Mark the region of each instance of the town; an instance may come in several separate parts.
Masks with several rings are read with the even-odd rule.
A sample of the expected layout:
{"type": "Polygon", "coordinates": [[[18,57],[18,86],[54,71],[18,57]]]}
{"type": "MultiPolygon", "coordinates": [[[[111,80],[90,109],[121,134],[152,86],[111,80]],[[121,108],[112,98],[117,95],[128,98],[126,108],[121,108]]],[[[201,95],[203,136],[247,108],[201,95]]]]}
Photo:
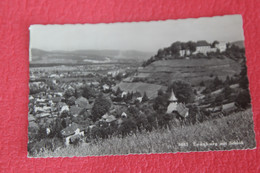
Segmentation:
{"type": "Polygon", "coordinates": [[[30,155],[47,150],[55,151],[56,149],[71,145],[76,146],[83,143],[93,143],[100,139],[107,139],[112,136],[125,137],[136,133],[151,132],[156,129],[164,129],[199,124],[211,120],[218,119],[249,108],[250,102],[246,72],[244,48],[234,44],[215,41],[211,43],[204,41],[192,42],[175,42],[169,47],[158,50],[158,53],[142,63],[95,63],[50,65],[30,65],[30,84],[29,106],[28,149],[30,155]]]}

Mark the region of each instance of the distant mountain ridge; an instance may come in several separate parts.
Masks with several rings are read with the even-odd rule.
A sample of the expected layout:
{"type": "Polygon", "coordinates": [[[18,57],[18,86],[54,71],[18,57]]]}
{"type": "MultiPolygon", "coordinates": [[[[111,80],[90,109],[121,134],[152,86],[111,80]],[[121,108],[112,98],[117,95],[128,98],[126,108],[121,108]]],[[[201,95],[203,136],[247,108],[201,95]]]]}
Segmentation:
{"type": "Polygon", "coordinates": [[[31,54],[32,62],[34,63],[38,62],[39,63],[51,63],[68,62],[72,63],[87,62],[110,62],[114,62],[122,60],[131,60],[142,61],[146,60],[151,57],[154,53],[150,52],[145,52],[134,50],[84,50],[62,51],[58,50],[52,51],[47,51],[35,48],[31,48],[31,54]]]}

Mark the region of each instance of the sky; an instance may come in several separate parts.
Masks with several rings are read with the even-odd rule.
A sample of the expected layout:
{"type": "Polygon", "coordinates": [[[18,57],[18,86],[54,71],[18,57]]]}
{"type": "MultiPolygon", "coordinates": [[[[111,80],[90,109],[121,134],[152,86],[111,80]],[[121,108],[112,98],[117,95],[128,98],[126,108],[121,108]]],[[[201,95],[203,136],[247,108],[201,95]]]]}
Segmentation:
{"type": "Polygon", "coordinates": [[[44,50],[80,50],[93,49],[102,50],[106,49],[111,50],[136,50],[150,52],[157,52],[158,49],[170,46],[174,41],[192,41],[205,40],[212,43],[215,40],[227,42],[231,42],[240,40],[244,40],[242,24],[242,17],[239,15],[225,15],[227,16],[207,17],[195,19],[185,19],[161,21],[141,22],[120,23],[102,24],[77,24],[55,25],[30,25],[30,48],[36,48],[44,50]]]}

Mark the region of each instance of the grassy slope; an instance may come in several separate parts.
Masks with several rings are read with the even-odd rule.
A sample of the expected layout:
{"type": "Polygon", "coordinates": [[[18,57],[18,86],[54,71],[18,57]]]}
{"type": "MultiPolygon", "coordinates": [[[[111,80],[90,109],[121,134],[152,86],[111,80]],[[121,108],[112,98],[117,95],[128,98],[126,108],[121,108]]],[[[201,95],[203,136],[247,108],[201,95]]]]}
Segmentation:
{"type": "Polygon", "coordinates": [[[231,76],[235,74],[240,72],[240,64],[233,60],[227,58],[221,59],[205,59],[192,59],[188,60],[184,59],[166,60],[162,61],[157,61],[144,68],[144,69],[139,71],[139,75],[143,75],[143,73],[148,73],[150,78],[167,81],[172,80],[180,79],[184,79],[192,83],[198,83],[203,80],[208,80],[210,75],[218,76],[225,81],[227,75],[231,76]]]}
{"type": "Polygon", "coordinates": [[[131,92],[133,91],[134,92],[138,91],[142,93],[146,92],[148,97],[151,98],[155,98],[157,95],[158,90],[161,89],[165,90],[166,88],[164,86],[160,85],[145,83],[141,82],[137,82],[131,83],[122,82],[120,83],[116,86],[113,88],[118,89],[116,88],[120,87],[120,89],[124,91],[131,92]]]}
{"type": "Polygon", "coordinates": [[[158,153],[179,152],[196,151],[219,150],[242,149],[255,147],[255,139],[253,127],[252,113],[250,109],[243,112],[235,113],[227,117],[210,121],[197,125],[174,128],[170,130],[156,130],[149,133],[147,132],[141,133],[123,138],[113,137],[107,140],[101,141],[94,145],[88,144],[83,144],[78,147],[72,147],[62,148],[53,152],[45,151],[34,156],[37,157],[48,157],[52,156],[56,157],[61,156],[77,156],[100,155],[113,155],[120,154],[143,153],[158,153]],[[243,141],[244,145],[223,146],[197,147],[193,147],[193,142],[225,142],[233,141],[243,141]],[[189,142],[189,147],[182,147],[178,146],[178,142],[189,142]]]}

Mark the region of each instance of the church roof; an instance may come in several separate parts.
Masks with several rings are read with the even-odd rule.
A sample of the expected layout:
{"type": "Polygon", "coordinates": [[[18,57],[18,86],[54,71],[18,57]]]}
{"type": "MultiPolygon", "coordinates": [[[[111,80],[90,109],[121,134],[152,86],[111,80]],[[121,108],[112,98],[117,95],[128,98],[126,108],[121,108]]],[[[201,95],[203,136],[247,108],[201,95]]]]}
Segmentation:
{"type": "Polygon", "coordinates": [[[197,47],[200,46],[210,46],[209,42],[208,44],[207,41],[203,40],[199,40],[201,41],[197,41],[196,45],[197,47]]]}
{"type": "Polygon", "coordinates": [[[169,101],[177,101],[177,99],[172,89],[171,95],[169,99],[169,101]]]}
{"type": "Polygon", "coordinates": [[[65,128],[61,131],[62,136],[66,137],[67,136],[73,135],[78,128],[81,129],[80,125],[77,124],[73,122],[71,125],[65,128]]]}

